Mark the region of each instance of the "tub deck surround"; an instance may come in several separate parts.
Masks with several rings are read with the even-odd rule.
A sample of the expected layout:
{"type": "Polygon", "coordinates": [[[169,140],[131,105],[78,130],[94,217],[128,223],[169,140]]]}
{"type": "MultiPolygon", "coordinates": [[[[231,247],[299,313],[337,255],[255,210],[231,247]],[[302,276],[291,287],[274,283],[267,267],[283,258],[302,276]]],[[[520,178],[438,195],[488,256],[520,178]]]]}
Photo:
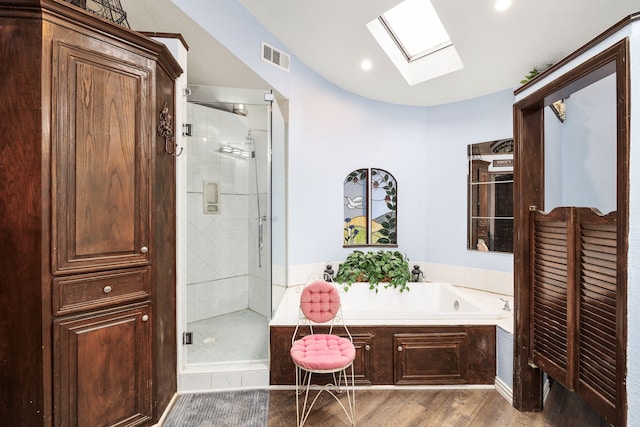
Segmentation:
{"type": "MultiPolygon", "coordinates": [[[[384,288],[384,283],[380,283],[378,293],[369,289],[369,283],[354,283],[347,292],[341,289],[342,310],[346,325],[457,325],[464,324],[477,325],[488,324],[493,325],[512,324],[512,312],[503,310],[505,300],[510,301],[510,307],[513,307],[513,297],[468,289],[441,282],[413,282],[409,284],[410,291],[401,293],[394,288],[384,288]]],[[[300,294],[304,284],[287,288],[280,304],[270,324],[272,326],[296,325],[298,318],[298,309],[300,294]]],[[[512,326],[508,326],[505,330],[512,330],[512,326]]]]}
{"type": "MultiPolygon", "coordinates": [[[[502,311],[504,303],[498,295],[482,297],[446,283],[411,283],[409,292],[403,293],[391,288],[385,290],[382,283],[377,294],[369,289],[368,284],[356,283],[346,292],[342,291],[343,315],[356,345],[356,359],[354,363],[357,385],[494,385],[496,373],[496,325],[502,322],[512,324],[511,312],[502,311]]],[[[294,370],[289,351],[297,319],[301,286],[288,288],[270,325],[271,347],[271,385],[289,385],[295,383],[294,370]]]]}

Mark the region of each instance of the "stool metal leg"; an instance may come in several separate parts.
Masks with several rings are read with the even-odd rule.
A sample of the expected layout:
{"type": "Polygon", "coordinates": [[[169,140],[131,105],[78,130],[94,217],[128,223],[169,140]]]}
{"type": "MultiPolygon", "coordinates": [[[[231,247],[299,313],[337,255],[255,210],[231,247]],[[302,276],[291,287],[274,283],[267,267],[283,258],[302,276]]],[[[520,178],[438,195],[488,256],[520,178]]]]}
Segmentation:
{"type": "Polygon", "coordinates": [[[337,372],[337,380],[333,372],[334,384],[327,384],[319,389],[314,398],[309,403],[309,394],[311,386],[311,380],[313,373],[296,366],[296,421],[298,427],[303,427],[307,420],[315,403],[321,394],[326,391],[329,394],[336,400],[343,410],[351,426],[356,426],[355,409],[355,377],[353,364],[337,372]],[[346,405],[339,399],[338,395],[343,393],[346,389],[346,405]],[[304,392],[304,400],[299,396],[304,392]],[[300,404],[300,400],[303,400],[301,408],[300,404]],[[351,373],[347,373],[350,367],[351,373]],[[351,381],[349,385],[349,376],[351,381]],[[344,381],[344,390],[342,383],[344,381]]]}

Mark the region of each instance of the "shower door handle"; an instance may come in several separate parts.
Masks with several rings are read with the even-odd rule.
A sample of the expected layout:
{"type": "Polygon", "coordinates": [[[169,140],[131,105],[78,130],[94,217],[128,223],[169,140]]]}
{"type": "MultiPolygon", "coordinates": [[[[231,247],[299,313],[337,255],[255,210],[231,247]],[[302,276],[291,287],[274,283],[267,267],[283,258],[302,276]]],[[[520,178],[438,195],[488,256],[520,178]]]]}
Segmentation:
{"type": "Polygon", "coordinates": [[[259,225],[258,234],[258,247],[260,251],[263,249],[264,243],[264,223],[266,220],[266,216],[262,216],[258,218],[258,227],[259,225]]]}

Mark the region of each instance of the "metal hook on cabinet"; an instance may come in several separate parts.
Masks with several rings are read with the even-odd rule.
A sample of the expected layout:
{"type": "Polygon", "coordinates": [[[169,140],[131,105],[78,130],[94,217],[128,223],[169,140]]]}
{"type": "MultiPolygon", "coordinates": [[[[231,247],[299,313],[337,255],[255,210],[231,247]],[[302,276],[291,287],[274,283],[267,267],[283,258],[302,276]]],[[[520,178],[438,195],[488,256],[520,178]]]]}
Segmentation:
{"type": "Polygon", "coordinates": [[[174,157],[177,157],[181,155],[183,151],[184,147],[179,147],[180,149],[177,153],[176,155],[176,152],[178,148],[177,144],[175,144],[174,140],[175,139],[171,138],[169,139],[165,139],[165,151],[169,154],[174,157]],[[171,142],[173,146],[172,150],[174,151],[172,152],[170,151],[169,146],[169,142],[171,142]]]}
{"type": "Polygon", "coordinates": [[[165,102],[160,115],[160,123],[158,127],[158,133],[161,137],[165,139],[165,151],[173,157],[177,157],[181,155],[184,147],[180,147],[180,151],[177,152],[178,147],[175,141],[173,130],[173,118],[168,109],[167,103],[165,102]]]}

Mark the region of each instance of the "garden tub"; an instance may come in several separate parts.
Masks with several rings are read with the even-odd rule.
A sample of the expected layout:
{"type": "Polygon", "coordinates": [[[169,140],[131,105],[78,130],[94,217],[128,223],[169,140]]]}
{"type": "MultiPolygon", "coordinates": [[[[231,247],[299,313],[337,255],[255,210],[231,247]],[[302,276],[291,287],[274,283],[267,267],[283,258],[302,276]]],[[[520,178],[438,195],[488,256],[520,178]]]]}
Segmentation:
{"type": "MultiPolygon", "coordinates": [[[[340,290],[344,320],[353,338],[357,354],[354,363],[357,383],[361,385],[494,385],[496,370],[496,324],[510,314],[497,305],[484,304],[480,299],[461,288],[443,282],[433,283],[409,283],[410,290],[402,293],[381,283],[377,293],[365,283],[355,283],[346,291],[340,290]]],[[[289,385],[295,383],[294,370],[289,354],[292,336],[298,319],[301,286],[288,288],[270,324],[270,364],[272,385],[289,385]]]]}
{"type": "MultiPolygon", "coordinates": [[[[443,282],[419,282],[409,284],[409,290],[402,293],[391,287],[386,288],[384,283],[379,284],[377,293],[369,288],[369,283],[353,283],[346,292],[339,284],[343,315],[346,325],[354,325],[443,324],[495,324],[497,320],[507,317],[508,313],[502,310],[496,305],[489,305],[480,301],[462,288],[443,282]]],[[[304,286],[288,287],[270,325],[295,325],[298,319],[298,309],[300,293],[304,286]]]]}

